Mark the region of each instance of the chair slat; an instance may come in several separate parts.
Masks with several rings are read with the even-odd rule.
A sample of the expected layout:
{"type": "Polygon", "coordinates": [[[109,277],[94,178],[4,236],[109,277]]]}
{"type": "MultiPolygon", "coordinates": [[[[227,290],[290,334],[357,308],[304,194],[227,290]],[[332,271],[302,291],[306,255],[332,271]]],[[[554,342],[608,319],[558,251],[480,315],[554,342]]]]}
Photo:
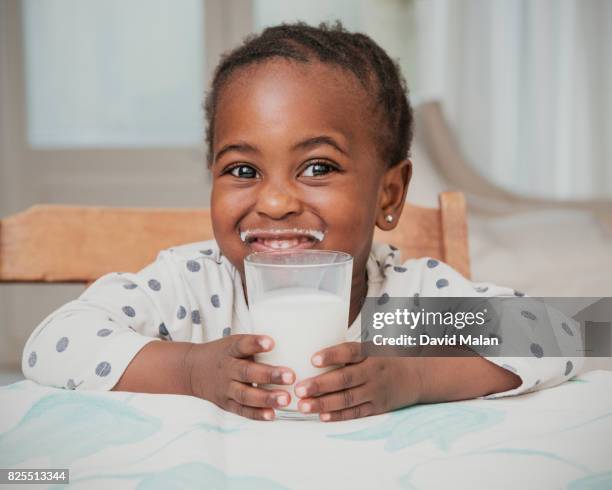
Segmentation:
{"type": "Polygon", "coordinates": [[[443,254],[445,262],[452,266],[459,272],[467,278],[470,278],[470,264],[468,240],[467,213],[467,207],[464,194],[457,192],[447,192],[440,194],[439,198],[441,218],[442,236],[442,244],[443,254]]]}
{"type": "Polygon", "coordinates": [[[136,272],[154,260],[160,250],[179,244],[207,240],[213,237],[209,209],[169,209],[86,207],[51,205],[38,205],[2,220],[0,231],[0,280],[26,282],[88,282],[112,271],[136,272]]]}

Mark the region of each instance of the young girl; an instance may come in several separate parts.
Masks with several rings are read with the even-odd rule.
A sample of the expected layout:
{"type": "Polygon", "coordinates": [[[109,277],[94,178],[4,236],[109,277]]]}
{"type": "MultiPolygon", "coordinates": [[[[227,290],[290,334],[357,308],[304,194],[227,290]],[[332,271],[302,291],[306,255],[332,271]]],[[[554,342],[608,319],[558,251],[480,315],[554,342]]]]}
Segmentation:
{"type": "MultiPolygon", "coordinates": [[[[211,209],[215,240],[179,246],[160,252],[156,261],[137,273],[111,273],[100,278],[77,299],[56,310],[35,329],[25,347],[22,364],[25,375],[38,383],[70,389],[110,390],[193,395],[213,402],[224,409],[253,419],[273,420],[276,408],[286,406],[297,395],[302,413],[318,413],[322,421],[342,420],[382,413],[411,404],[510,395],[557,384],[576,374],[577,366],[563,358],[545,358],[537,348],[532,358],[436,357],[365,357],[359,352],[360,312],[365,296],[512,296],[516,291],[491,284],[474,284],[443,263],[427,258],[399,263],[399,252],[391,245],[373,243],[374,228],[393,229],[400,218],[412,170],[409,152],[414,124],[404,82],[396,64],[367,35],[349,33],[339,26],[293,24],[270,27],[224,57],[217,69],[206,101],[208,161],[213,183],[211,209]],[[255,363],[252,355],[274,348],[274,338],[251,334],[245,291],[243,260],[250,252],[294,248],[330,249],[347,252],[355,258],[346,342],[312,354],[315,366],[346,364],[342,368],[297,383],[294,390],[267,390],[252,383],[289,385],[296,381],[290,368],[255,363]]],[[[531,326],[525,326],[525,336],[531,336],[531,326]]]]}

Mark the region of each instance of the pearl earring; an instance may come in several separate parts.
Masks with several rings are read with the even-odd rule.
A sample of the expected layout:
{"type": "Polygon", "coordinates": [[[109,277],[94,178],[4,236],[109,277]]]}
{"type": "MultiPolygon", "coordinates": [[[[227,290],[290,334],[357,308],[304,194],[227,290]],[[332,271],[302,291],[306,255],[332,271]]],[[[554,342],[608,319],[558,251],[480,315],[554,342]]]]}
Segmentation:
{"type": "Polygon", "coordinates": [[[391,223],[393,220],[394,219],[392,215],[388,214],[387,216],[386,214],[385,220],[389,223],[391,223]]]}

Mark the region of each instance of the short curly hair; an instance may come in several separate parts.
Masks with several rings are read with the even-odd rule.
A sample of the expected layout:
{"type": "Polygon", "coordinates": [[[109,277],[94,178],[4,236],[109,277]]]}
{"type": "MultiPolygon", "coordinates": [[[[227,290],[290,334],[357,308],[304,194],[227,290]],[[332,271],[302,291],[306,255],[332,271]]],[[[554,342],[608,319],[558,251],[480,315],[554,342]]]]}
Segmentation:
{"type": "Polygon", "coordinates": [[[259,34],[250,35],[244,40],[242,45],[223,55],[215,71],[210,90],[205,97],[204,108],[207,123],[206,138],[208,166],[213,162],[212,147],[215,127],[214,123],[219,93],[224,83],[236,69],[274,58],[281,58],[306,63],[313,61],[336,65],[353,73],[367,90],[376,94],[375,106],[382,116],[383,122],[377,136],[379,154],[390,168],[409,156],[413,132],[413,114],[408,97],[406,83],[397,63],[388,56],[386,52],[366,34],[348,32],[337,20],[334,24],[321,23],[317,28],[300,22],[269,27],[259,34]]]}

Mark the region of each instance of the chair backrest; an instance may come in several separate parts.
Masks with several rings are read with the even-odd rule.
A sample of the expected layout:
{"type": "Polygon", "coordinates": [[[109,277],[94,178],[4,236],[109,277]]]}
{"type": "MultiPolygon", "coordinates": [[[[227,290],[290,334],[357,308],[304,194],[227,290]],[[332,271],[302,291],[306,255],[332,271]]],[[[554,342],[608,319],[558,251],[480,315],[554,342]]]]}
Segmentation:
{"type": "MultiPolygon", "coordinates": [[[[208,240],[214,237],[209,209],[131,208],[91,207],[56,205],[36,205],[22,212],[0,220],[0,282],[79,282],[88,283],[109,272],[118,271],[135,272],[154,261],[160,250],[181,244],[208,240]]],[[[437,258],[447,263],[468,278],[470,274],[468,247],[466,206],[464,196],[459,192],[444,192],[439,195],[440,209],[427,208],[406,204],[398,225],[393,231],[386,232],[376,229],[373,240],[392,244],[400,249],[402,260],[427,256],[437,258]]]]}

